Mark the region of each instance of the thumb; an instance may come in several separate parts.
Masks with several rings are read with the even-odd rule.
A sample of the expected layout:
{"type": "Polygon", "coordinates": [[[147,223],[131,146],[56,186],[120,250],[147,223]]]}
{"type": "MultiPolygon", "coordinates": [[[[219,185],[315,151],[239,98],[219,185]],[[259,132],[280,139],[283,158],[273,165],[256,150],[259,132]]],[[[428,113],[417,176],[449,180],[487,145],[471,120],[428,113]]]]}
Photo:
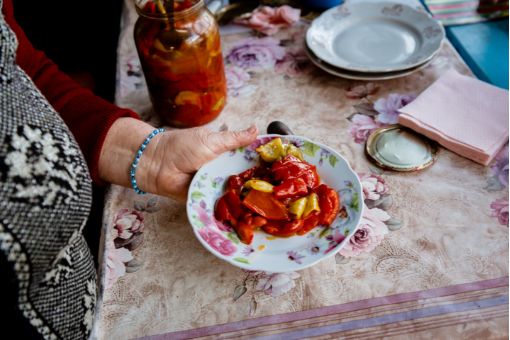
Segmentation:
{"type": "Polygon", "coordinates": [[[214,133],[211,133],[208,138],[208,145],[211,150],[217,154],[221,154],[221,153],[241,147],[252,143],[256,138],[258,134],[258,130],[255,125],[251,125],[248,129],[240,131],[226,131],[214,133]]]}

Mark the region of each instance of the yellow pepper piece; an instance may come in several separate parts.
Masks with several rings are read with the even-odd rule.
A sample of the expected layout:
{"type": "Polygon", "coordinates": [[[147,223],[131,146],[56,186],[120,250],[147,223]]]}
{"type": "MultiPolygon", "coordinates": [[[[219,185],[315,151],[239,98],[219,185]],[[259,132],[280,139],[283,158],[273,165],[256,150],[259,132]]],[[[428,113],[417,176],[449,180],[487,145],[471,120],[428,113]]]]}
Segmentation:
{"type": "Polygon", "coordinates": [[[194,105],[200,107],[201,107],[201,103],[200,96],[198,93],[190,91],[180,91],[175,98],[175,104],[178,105],[183,105],[187,104],[194,105]]]}
{"type": "Polygon", "coordinates": [[[267,162],[272,162],[276,160],[285,155],[285,150],[281,138],[276,138],[271,141],[259,147],[255,150],[260,154],[260,156],[263,160],[267,162]]]}
{"type": "Polygon", "coordinates": [[[211,110],[213,111],[217,111],[218,110],[223,106],[225,102],[225,98],[223,97],[221,97],[213,106],[211,110]]]}
{"type": "Polygon", "coordinates": [[[300,219],[304,212],[307,205],[307,197],[302,197],[292,202],[289,206],[289,212],[294,215],[297,219],[300,219]]]}
{"type": "Polygon", "coordinates": [[[273,191],[273,185],[268,182],[261,180],[248,180],[248,181],[244,183],[244,187],[249,189],[253,189],[259,191],[268,193],[272,193],[273,191]]]}
{"type": "Polygon", "coordinates": [[[293,144],[290,143],[286,145],[285,152],[286,155],[291,155],[301,160],[302,161],[304,160],[303,155],[300,149],[293,145],[293,144]]]}
{"type": "Polygon", "coordinates": [[[311,213],[314,211],[316,211],[320,212],[319,201],[317,193],[313,193],[308,196],[307,197],[307,202],[303,212],[303,216],[306,217],[311,213]]]}

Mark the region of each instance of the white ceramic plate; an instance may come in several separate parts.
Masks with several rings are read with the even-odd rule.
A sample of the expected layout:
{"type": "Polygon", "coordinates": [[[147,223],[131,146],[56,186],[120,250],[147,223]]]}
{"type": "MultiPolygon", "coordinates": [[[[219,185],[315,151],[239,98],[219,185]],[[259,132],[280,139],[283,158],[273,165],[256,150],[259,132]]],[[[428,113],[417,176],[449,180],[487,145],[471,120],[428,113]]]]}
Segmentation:
{"type": "Polygon", "coordinates": [[[330,9],[314,20],[307,32],[306,39],[307,44],[317,57],[332,65],[346,70],[362,72],[390,72],[408,69],[419,65],[431,59],[439,49],[445,34],[443,27],[426,13],[405,5],[386,2],[375,3],[361,2],[360,3],[346,4],[330,9]]]}
{"type": "Polygon", "coordinates": [[[337,253],[355,232],[362,215],[362,188],[358,178],[344,158],[331,148],[303,137],[293,136],[262,135],[250,146],[226,153],[205,165],[195,175],[190,186],[187,203],[187,215],[196,236],[202,245],[215,256],[243,269],[272,272],[284,272],[301,270],[337,253]],[[261,231],[256,231],[252,244],[248,246],[240,242],[235,232],[214,219],[214,209],[216,201],[224,193],[224,185],[229,176],[239,173],[260,163],[255,148],[277,137],[281,137],[285,143],[290,142],[301,148],[307,162],[316,165],[321,181],[334,189],[339,193],[342,207],[341,212],[329,228],[317,227],[305,235],[286,238],[274,237],[261,231]]]}
{"type": "Polygon", "coordinates": [[[393,79],[398,78],[409,75],[426,67],[432,62],[433,58],[420,65],[417,66],[410,69],[400,71],[388,72],[375,73],[375,72],[368,73],[345,70],[340,68],[335,67],[325,62],[316,56],[310,49],[306,48],[305,50],[308,56],[314,65],[328,73],[343,78],[356,80],[371,81],[376,81],[393,79]]]}

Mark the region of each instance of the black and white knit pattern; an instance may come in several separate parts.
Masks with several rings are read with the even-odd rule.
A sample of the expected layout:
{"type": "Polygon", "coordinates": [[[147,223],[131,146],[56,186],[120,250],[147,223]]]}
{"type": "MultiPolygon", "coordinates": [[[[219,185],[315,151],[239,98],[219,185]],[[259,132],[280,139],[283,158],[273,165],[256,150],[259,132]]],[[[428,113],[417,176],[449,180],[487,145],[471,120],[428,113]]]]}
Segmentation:
{"type": "Polygon", "coordinates": [[[88,216],[91,204],[91,180],[82,154],[76,142],[62,120],[29,78],[15,63],[17,43],[15,35],[6,23],[0,11],[0,256],[5,257],[15,273],[19,289],[18,308],[39,334],[48,339],[81,339],[87,337],[91,330],[96,298],[96,274],[91,255],[81,232],[88,216]]]}

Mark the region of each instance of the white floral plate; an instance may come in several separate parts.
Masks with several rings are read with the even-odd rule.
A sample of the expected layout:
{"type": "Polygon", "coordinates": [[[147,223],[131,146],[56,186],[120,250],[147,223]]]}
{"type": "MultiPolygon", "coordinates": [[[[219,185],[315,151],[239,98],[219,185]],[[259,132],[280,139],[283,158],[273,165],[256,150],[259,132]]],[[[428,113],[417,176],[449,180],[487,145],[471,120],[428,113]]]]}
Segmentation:
{"type": "Polygon", "coordinates": [[[289,272],[303,269],[337,253],[355,232],[362,215],[363,204],[362,187],[358,178],[345,159],[331,148],[303,137],[296,136],[262,135],[250,146],[225,153],[202,167],[195,175],[189,189],[187,204],[187,215],[196,236],[203,246],[216,256],[234,265],[247,270],[274,272],[289,272]],[[285,144],[289,142],[301,148],[306,161],[317,166],[318,173],[322,182],[333,188],[339,193],[342,207],[341,212],[329,228],[317,227],[305,235],[286,238],[274,237],[261,231],[256,232],[251,246],[240,242],[234,230],[215,220],[214,209],[216,201],[223,194],[225,181],[230,177],[258,164],[258,155],[255,148],[277,137],[281,137],[285,144]]]}
{"type": "Polygon", "coordinates": [[[432,58],[439,50],[445,34],[443,27],[428,14],[405,5],[388,2],[371,3],[367,2],[346,4],[330,9],[314,20],[307,32],[306,39],[307,44],[317,57],[332,65],[346,70],[362,72],[388,72],[408,69],[424,63],[432,58]]]}
{"type": "Polygon", "coordinates": [[[394,79],[406,76],[414,73],[427,67],[434,59],[431,59],[422,64],[409,69],[398,71],[378,73],[373,72],[367,73],[352,71],[344,70],[330,65],[314,55],[314,54],[309,48],[305,48],[305,52],[314,65],[326,72],[332,75],[343,78],[356,80],[371,81],[376,81],[394,79]]]}

